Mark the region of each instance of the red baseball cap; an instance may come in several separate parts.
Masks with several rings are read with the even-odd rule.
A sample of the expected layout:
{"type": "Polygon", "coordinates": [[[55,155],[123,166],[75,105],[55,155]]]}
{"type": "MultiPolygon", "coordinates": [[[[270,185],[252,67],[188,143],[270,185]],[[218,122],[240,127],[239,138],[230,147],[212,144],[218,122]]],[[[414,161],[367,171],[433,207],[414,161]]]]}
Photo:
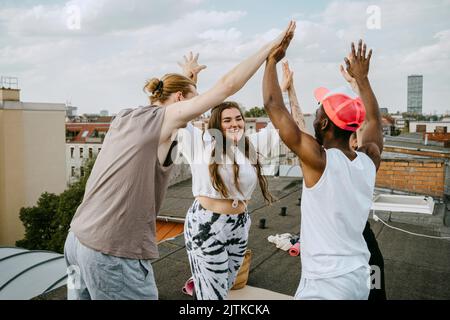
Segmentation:
{"type": "Polygon", "coordinates": [[[351,93],[345,88],[339,88],[331,91],[328,89],[321,87],[316,89],[314,93],[316,98],[323,106],[326,114],[335,125],[344,130],[354,132],[359,129],[364,121],[366,113],[362,100],[358,97],[351,97],[355,95],[351,93]]]}

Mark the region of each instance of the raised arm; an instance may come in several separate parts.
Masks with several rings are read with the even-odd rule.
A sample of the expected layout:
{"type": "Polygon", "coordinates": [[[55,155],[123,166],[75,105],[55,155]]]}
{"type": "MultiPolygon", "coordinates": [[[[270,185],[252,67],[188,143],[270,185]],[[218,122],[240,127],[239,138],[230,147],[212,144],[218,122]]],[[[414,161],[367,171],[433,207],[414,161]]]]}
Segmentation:
{"type": "Polygon", "coordinates": [[[295,30],[295,22],[291,21],[286,29],[273,41],[264,46],[257,52],[239,64],[224,76],[208,91],[191,99],[178,102],[171,105],[167,106],[164,122],[162,128],[160,142],[164,142],[170,138],[174,130],[179,128],[185,126],[187,122],[199,116],[212,107],[222,102],[228,97],[238,92],[255,73],[266,59],[272,49],[278,47],[284,38],[293,34],[295,30]]]}
{"type": "Polygon", "coordinates": [[[293,77],[294,71],[290,70],[288,61],[282,62],[283,78],[281,87],[283,94],[287,93],[289,101],[292,116],[297,125],[301,131],[307,132],[306,130],[305,119],[298,100],[294,84],[293,77]]]}
{"type": "Polygon", "coordinates": [[[279,130],[279,134],[284,143],[301,159],[302,167],[306,166],[317,171],[323,170],[325,166],[325,159],[322,155],[323,150],[317,141],[311,136],[301,131],[292,117],[289,113],[284,103],[280,86],[278,80],[276,66],[279,61],[284,58],[289,42],[293,38],[289,37],[283,41],[282,44],[269,55],[267,62],[263,82],[263,90],[264,106],[274,126],[279,130]]]}
{"type": "Polygon", "coordinates": [[[347,73],[353,78],[355,79],[360,95],[366,110],[366,118],[363,131],[361,133],[361,144],[359,151],[365,152],[374,162],[377,169],[378,169],[381,161],[381,155],[383,148],[383,137],[381,116],[377,100],[371,87],[368,76],[370,61],[372,54],[372,50],[370,50],[366,56],[367,45],[360,40],[358,45],[358,49],[356,52],[354,43],[352,42],[350,58],[345,58],[346,68],[347,73]]]}

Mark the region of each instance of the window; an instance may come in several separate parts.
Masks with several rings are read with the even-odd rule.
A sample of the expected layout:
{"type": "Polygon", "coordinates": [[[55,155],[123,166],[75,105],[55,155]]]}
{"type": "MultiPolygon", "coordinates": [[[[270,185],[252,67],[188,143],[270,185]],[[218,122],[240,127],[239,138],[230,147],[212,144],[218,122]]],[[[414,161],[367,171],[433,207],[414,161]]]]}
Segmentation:
{"type": "Polygon", "coordinates": [[[89,148],[89,158],[92,159],[93,157],[93,149],[91,148],[89,148]]]}
{"type": "Polygon", "coordinates": [[[84,177],[85,171],[83,166],[81,167],[80,168],[80,176],[83,177],[84,177]]]}
{"type": "Polygon", "coordinates": [[[71,177],[74,177],[75,175],[75,168],[73,165],[71,168],[71,177]]]}
{"type": "Polygon", "coordinates": [[[76,137],[80,132],[81,131],[77,131],[72,129],[73,130],[66,130],[66,139],[71,140],[75,138],[76,138],[76,137]]]}
{"type": "Polygon", "coordinates": [[[80,158],[83,158],[83,148],[80,147],[80,158]]]}
{"type": "Polygon", "coordinates": [[[426,125],[416,125],[416,132],[421,133],[425,133],[427,128],[426,129],[426,125]]]}
{"type": "Polygon", "coordinates": [[[447,127],[445,126],[437,126],[435,130],[435,133],[445,133],[443,134],[447,133],[447,127]]]}
{"type": "Polygon", "coordinates": [[[70,154],[72,159],[73,159],[74,149],[74,147],[71,147],[70,150],[70,154]]]}

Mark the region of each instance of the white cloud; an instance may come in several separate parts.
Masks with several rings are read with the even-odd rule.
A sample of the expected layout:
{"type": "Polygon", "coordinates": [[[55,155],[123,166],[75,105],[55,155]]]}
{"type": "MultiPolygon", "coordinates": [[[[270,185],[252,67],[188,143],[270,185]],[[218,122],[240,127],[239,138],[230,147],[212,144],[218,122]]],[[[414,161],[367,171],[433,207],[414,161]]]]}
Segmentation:
{"type": "Polygon", "coordinates": [[[116,31],[138,29],[150,24],[157,24],[178,18],[185,13],[185,10],[192,10],[203,1],[183,0],[185,1],[171,0],[160,1],[156,0],[71,0],[58,5],[36,5],[30,8],[10,8],[0,9],[0,18],[3,22],[5,32],[20,36],[49,37],[62,37],[79,36],[100,35],[116,31]],[[73,30],[67,27],[68,21],[74,13],[67,8],[78,8],[80,15],[80,30],[73,30]]]}
{"type": "MultiPolygon", "coordinates": [[[[113,112],[124,106],[135,106],[146,102],[141,88],[146,78],[178,70],[176,62],[189,51],[200,52],[200,62],[209,66],[200,76],[199,88],[201,92],[212,86],[221,75],[280,33],[284,25],[277,25],[280,29],[267,27],[266,19],[259,19],[259,13],[236,8],[225,11],[202,0],[149,0],[73,0],[57,5],[36,5],[32,7],[0,7],[0,69],[12,76],[19,76],[24,99],[36,101],[64,101],[69,98],[84,112],[94,112],[105,108],[113,112]],[[69,30],[66,25],[66,5],[75,5],[81,8],[81,30],[69,30]],[[248,31],[248,24],[258,26],[258,33],[252,34],[248,31]]],[[[289,16],[298,16],[297,32],[287,54],[295,73],[298,92],[306,111],[313,112],[316,105],[312,95],[313,88],[322,85],[331,87],[343,85],[338,69],[349,49],[349,43],[363,37],[375,51],[370,74],[380,105],[406,109],[406,76],[412,73],[423,73],[426,81],[425,111],[432,111],[435,105],[444,108],[441,101],[450,101],[449,78],[450,27],[447,16],[450,8],[450,1],[401,0],[347,1],[331,1],[321,13],[313,15],[309,12],[288,7],[289,16]],[[371,4],[381,8],[381,30],[372,31],[366,28],[367,8],[371,4]]],[[[263,67],[239,94],[231,97],[247,106],[262,105],[261,86],[263,67]]]]}
{"type": "Polygon", "coordinates": [[[235,29],[236,28],[232,28],[227,30],[222,29],[218,30],[208,30],[202,33],[198,34],[199,39],[222,42],[235,41],[239,40],[242,34],[242,33],[235,29]]]}
{"type": "MultiPolygon", "coordinates": [[[[435,64],[443,61],[450,62],[450,30],[445,30],[436,34],[433,38],[437,40],[436,44],[421,47],[404,58],[403,64],[420,64],[435,65],[435,64]]],[[[450,71],[450,68],[446,69],[450,71]]]]}

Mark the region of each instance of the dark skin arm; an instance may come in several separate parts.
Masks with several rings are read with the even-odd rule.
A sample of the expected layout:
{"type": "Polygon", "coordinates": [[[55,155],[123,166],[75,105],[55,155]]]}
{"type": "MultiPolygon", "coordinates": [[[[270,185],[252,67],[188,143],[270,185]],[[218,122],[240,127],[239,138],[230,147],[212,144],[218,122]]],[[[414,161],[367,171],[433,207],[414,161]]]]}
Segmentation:
{"type": "Polygon", "coordinates": [[[272,51],[267,60],[263,82],[263,90],[264,106],[273,124],[279,131],[280,138],[300,159],[306,186],[311,187],[318,182],[325,168],[326,162],[326,157],[325,152],[314,137],[301,131],[287,109],[284,103],[276,69],[277,63],[283,59],[292,37],[287,36],[282,42],[280,46],[272,51]]]}
{"type": "Polygon", "coordinates": [[[372,50],[366,55],[367,46],[361,39],[358,45],[358,49],[356,52],[354,43],[352,43],[350,57],[345,59],[347,73],[354,78],[358,86],[360,95],[366,110],[366,117],[364,129],[361,134],[361,145],[357,150],[367,154],[373,161],[377,170],[379,168],[381,161],[381,155],[383,148],[383,138],[381,116],[378,103],[370,84],[368,76],[370,61],[372,54],[372,50]]]}

